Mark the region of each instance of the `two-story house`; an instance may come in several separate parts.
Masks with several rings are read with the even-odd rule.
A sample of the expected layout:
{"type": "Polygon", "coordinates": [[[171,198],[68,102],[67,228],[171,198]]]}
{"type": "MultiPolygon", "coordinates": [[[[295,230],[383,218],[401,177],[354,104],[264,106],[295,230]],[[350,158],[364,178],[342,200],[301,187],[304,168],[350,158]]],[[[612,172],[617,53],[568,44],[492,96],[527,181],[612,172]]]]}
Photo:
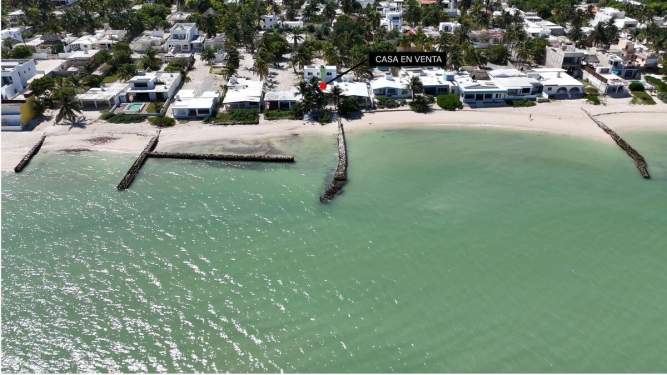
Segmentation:
{"type": "Polygon", "coordinates": [[[171,99],[174,95],[181,81],[181,73],[157,72],[150,72],[142,75],[138,75],[129,80],[130,87],[127,91],[127,101],[132,102],[151,102],[160,101],[165,102],[171,99]]]}
{"type": "Polygon", "coordinates": [[[201,51],[205,38],[205,36],[200,34],[198,29],[195,23],[176,23],[170,30],[170,36],[166,43],[168,51],[175,53],[189,53],[201,51]]]}
{"type": "Polygon", "coordinates": [[[37,72],[34,60],[8,60],[1,61],[1,72],[2,88],[1,94],[2,102],[1,113],[2,111],[1,121],[3,129],[14,128],[20,130],[22,125],[27,124],[33,117],[26,103],[26,98],[23,94],[28,89],[29,81],[37,72]]]}

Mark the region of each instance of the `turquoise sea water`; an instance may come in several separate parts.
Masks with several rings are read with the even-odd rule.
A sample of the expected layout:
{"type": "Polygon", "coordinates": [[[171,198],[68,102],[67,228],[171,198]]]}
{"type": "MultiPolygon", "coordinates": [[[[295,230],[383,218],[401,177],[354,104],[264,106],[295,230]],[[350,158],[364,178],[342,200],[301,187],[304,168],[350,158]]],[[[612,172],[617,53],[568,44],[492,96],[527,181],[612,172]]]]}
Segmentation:
{"type": "Polygon", "coordinates": [[[279,146],[297,157],[296,165],[242,165],[151,159],[129,191],[114,190],[134,156],[82,152],[76,155],[40,154],[21,175],[3,174],[2,191],[2,371],[35,371],[233,371],[272,372],[473,371],[554,372],[558,371],[667,372],[667,135],[627,134],[628,140],[646,156],[655,179],[645,182],[617,146],[563,137],[477,130],[414,130],[350,134],[350,184],[332,204],[322,205],[317,201],[335,165],[335,138],[297,137],[279,146]]]}

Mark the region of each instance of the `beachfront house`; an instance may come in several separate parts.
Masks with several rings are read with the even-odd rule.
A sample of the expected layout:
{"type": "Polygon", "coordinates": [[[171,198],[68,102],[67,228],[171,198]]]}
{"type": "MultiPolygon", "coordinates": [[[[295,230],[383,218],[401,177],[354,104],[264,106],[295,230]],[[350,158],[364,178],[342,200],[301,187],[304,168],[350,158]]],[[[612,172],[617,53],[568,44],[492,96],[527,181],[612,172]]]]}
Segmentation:
{"type": "Polygon", "coordinates": [[[302,100],[302,97],[297,88],[293,87],[288,90],[274,91],[269,91],[265,93],[264,100],[264,106],[266,110],[289,110],[293,108],[296,104],[302,100]]]}
{"type": "Polygon", "coordinates": [[[180,90],[171,106],[173,117],[177,119],[201,119],[213,116],[219,100],[219,93],[212,91],[207,91],[198,96],[194,96],[194,90],[180,90]]]}
{"type": "Polygon", "coordinates": [[[569,75],[564,69],[554,68],[536,68],[527,73],[528,77],[536,78],[543,86],[543,93],[553,99],[575,99],[583,97],[584,91],[584,85],[578,80],[569,75]]]}
{"type": "Polygon", "coordinates": [[[176,23],[170,30],[170,36],[166,44],[168,50],[172,53],[179,53],[184,52],[188,53],[200,51],[205,40],[205,36],[200,34],[196,24],[194,23],[176,23]]]}
{"type": "Polygon", "coordinates": [[[507,91],[506,100],[528,100],[532,101],[536,100],[538,96],[541,96],[543,89],[543,85],[535,78],[527,76],[526,74],[515,69],[498,69],[487,72],[490,78],[496,86],[507,91]]]}
{"type": "Polygon", "coordinates": [[[181,82],[181,73],[159,72],[149,72],[144,74],[135,76],[129,80],[130,87],[127,91],[127,102],[165,102],[171,99],[174,95],[181,82]]]}
{"type": "Polygon", "coordinates": [[[339,87],[341,90],[341,97],[349,97],[355,99],[361,108],[370,108],[372,104],[371,97],[368,85],[364,82],[340,82],[336,81],[333,85],[327,85],[327,91],[331,92],[333,86],[339,87]]]}
{"type": "Polygon", "coordinates": [[[402,99],[411,97],[412,92],[409,88],[409,82],[406,77],[395,77],[388,72],[386,75],[372,79],[370,82],[371,89],[376,97],[385,97],[395,99],[402,99]]]}
{"type": "Polygon", "coordinates": [[[83,108],[99,110],[100,109],[110,109],[121,103],[121,99],[126,93],[130,86],[130,85],[126,83],[115,82],[98,88],[94,87],[83,93],[76,96],[77,99],[83,108]]]}
{"type": "Polygon", "coordinates": [[[3,59],[1,62],[1,78],[2,82],[1,95],[2,102],[1,107],[2,117],[1,115],[2,130],[21,130],[22,126],[27,124],[35,115],[27,101],[29,81],[37,74],[34,60],[19,60],[3,59]]]}
{"type": "Polygon", "coordinates": [[[493,81],[487,80],[475,80],[467,74],[457,74],[454,79],[456,90],[462,102],[472,107],[498,106],[506,104],[507,89],[497,86],[493,81]]]}
{"type": "Polygon", "coordinates": [[[259,112],[262,108],[263,92],[264,82],[234,77],[231,77],[228,83],[228,88],[223,101],[223,108],[228,111],[235,109],[253,109],[259,112]]]}
{"type": "Polygon", "coordinates": [[[453,90],[453,80],[455,73],[446,71],[441,68],[437,68],[433,67],[429,68],[425,67],[405,67],[401,69],[401,73],[406,79],[408,81],[414,76],[418,77],[421,83],[422,83],[423,93],[434,96],[451,93],[453,90]]]}
{"type": "Polygon", "coordinates": [[[161,50],[166,41],[169,37],[169,33],[166,33],[162,30],[147,30],[137,37],[130,42],[130,47],[133,52],[138,53],[145,53],[148,49],[161,50]]]}
{"type": "Polygon", "coordinates": [[[593,67],[588,65],[584,67],[583,74],[583,79],[590,83],[594,87],[602,94],[614,97],[628,96],[627,86],[627,82],[618,76],[612,73],[611,67],[593,67]]]}
{"type": "Polygon", "coordinates": [[[562,68],[569,74],[576,78],[580,78],[582,75],[582,63],[585,57],[585,50],[579,49],[573,44],[564,42],[559,42],[552,46],[547,46],[546,48],[545,67],[550,68],[562,68]]]}
{"type": "Polygon", "coordinates": [[[337,74],[337,70],[335,65],[322,65],[318,66],[314,65],[309,65],[304,67],[303,72],[303,77],[306,82],[309,82],[312,78],[316,77],[321,81],[328,81],[334,78],[337,74]]]}

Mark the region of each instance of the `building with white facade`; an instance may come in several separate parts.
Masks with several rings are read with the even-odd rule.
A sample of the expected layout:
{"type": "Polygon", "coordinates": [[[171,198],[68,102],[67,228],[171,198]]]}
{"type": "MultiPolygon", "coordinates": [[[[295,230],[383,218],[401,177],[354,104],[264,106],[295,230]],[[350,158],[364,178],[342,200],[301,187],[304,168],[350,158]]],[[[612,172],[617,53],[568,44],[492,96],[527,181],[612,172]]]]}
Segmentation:
{"type": "Polygon", "coordinates": [[[535,100],[542,94],[543,88],[542,84],[535,78],[529,77],[526,74],[515,69],[496,69],[488,72],[489,77],[497,87],[507,90],[506,100],[535,100]]]}
{"type": "Polygon", "coordinates": [[[131,41],[130,47],[133,52],[140,53],[145,53],[148,49],[161,50],[163,45],[164,45],[169,37],[169,33],[166,33],[162,30],[145,30],[142,34],[131,41]]]}
{"type": "Polygon", "coordinates": [[[22,28],[20,27],[11,27],[13,28],[2,29],[0,33],[1,33],[1,40],[3,41],[7,39],[9,39],[20,43],[23,42],[22,32],[22,28]]]}
{"type": "Polygon", "coordinates": [[[456,86],[456,90],[462,102],[472,107],[496,106],[505,105],[506,103],[507,90],[496,85],[493,81],[487,80],[474,80],[467,74],[457,74],[454,78],[454,82],[456,86]]]}
{"type": "Polygon", "coordinates": [[[372,79],[370,82],[370,86],[374,96],[386,97],[394,99],[402,99],[411,97],[412,92],[409,88],[409,82],[406,77],[395,77],[388,72],[386,75],[372,79]]]}
{"type": "Polygon", "coordinates": [[[278,15],[272,14],[268,15],[265,15],[261,16],[260,21],[260,25],[263,30],[268,30],[276,28],[280,26],[280,19],[278,15]]]}
{"type": "Polygon", "coordinates": [[[455,22],[440,22],[438,26],[438,32],[454,33],[454,31],[460,28],[461,24],[459,22],[453,21],[455,22]]]}
{"type": "Polygon", "coordinates": [[[574,44],[559,43],[553,46],[547,46],[546,49],[545,66],[549,68],[560,68],[565,69],[567,73],[577,78],[582,76],[582,65],[585,55],[585,50],[576,48],[574,44]]]}
{"type": "Polygon", "coordinates": [[[200,35],[199,31],[195,23],[176,23],[170,30],[170,36],[166,43],[167,49],[173,53],[179,53],[183,52],[188,53],[196,52],[201,50],[205,39],[205,35],[200,35]]]}
{"type": "Polygon", "coordinates": [[[293,87],[288,90],[272,91],[265,92],[264,101],[264,106],[266,110],[289,110],[293,108],[295,104],[302,100],[302,97],[297,88],[293,87]]]}
{"type": "Polygon", "coordinates": [[[613,20],[615,26],[620,29],[635,29],[638,25],[638,20],[628,17],[626,17],[625,12],[611,7],[604,7],[597,10],[594,18],[590,21],[590,25],[593,27],[600,23],[607,23],[613,20]]]}
{"type": "Polygon", "coordinates": [[[303,77],[306,82],[308,82],[314,77],[321,81],[328,81],[334,78],[337,74],[337,70],[335,65],[322,65],[318,66],[314,65],[309,65],[304,67],[303,72],[303,77]]]}
{"type": "Polygon", "coordinates": [[[627,81],[612,73],[611,67],[593,67],[588,65],[584,67],[583,74],[583,78],[599,91],[601,94],[616,97],[623,96],[627,96],[628,93],[627,88],[627,81]]]}
{"type": "Polygon", "coordinates": [[[142,75],[135,76],[129,80],[130,87],[127,91],[127,101],[132,102],[153,102],[157,101],[166,102],[172,98],[181,81],[181,73],[157,72],[150,72],[142,75]]]}
{"type": "Polygon", "coordinates": [[[36,75],[36,68],[33,60],[1,60],[1,78],[2,82],[1,101],[1,121],[3,130],[19,130],[31,120],[33,116],[27,107],[26,98],[23,94],[27,91],[30,80],[36,75]]]}
{"type": "Polygon", "coordinates": [[[339,88],[341,91],[341,96],[345,97],[349,97],[355,99],[361,108],[370,108],[372,104],[368,84],[364,82],[340,82],[336,81],[333,85],[327,85],[327,92],[330,93],[334,86],[339,88]]]}
{"type": "Polygon", "coordinates": [[[180,90],[171,106],[172,113],[174,118],[183,119],[195,118],[199,119],[211,117],[215,112],[220,96],[216,91],[208,91],[204,92],[199,96],[194,96],[194,90],[180,90]]]}
{"type": "Polygon", "coordinates": [[[108,85],[104,85],[98,88],[96,87],[91,88],[86,92],[75,96],[83,108],[105,109],[112,108],[120,103],[122,98],[130,87],[130,85],[126,83],[115,82],[108,85]]]}
{"type": "Polygon", "coordinates": [[[418,77],[421,83],[422,83],[423,93],[434,96],[451,93],[453,90],[453,81],[455,73],[453,72],[449,72],[441,68],[415,67],[405,67],[401,69],[401,76],[405,77],[408,81],[413,77],[418,77]]]}
{"type": "Polygon", "coordinates": [[[250,80],[241,78],[231,77],[228,83],[228,88],[222,103],[225,110],[242,109],[253,109],[259,112],[262,106],[264,82],[260,81],[250,80]]]}
{"type": "Polygon", "coordinates": [[[391,31],[396,30],[400,31],[403,25],[402,12],[397,11],[395,12],[387,12],[380,22],[380,26],[385,28],[387,31],[391,31]]]}
{"type": "Polygon", "coordinates": [[[569,75],[564,69],[556,68],[537,68],[528,72],[527,76],[538,80],[543,85],[543,93],[547,95],[549,98],[558,99],[574,99],[581,98],[584,93],[584,85],[578,80],[569,75]]]}
{"type": "Polygon", "coordinates": [[[114,44],[124,39],[127,33],[127,30],[96,30],[94,35],[85,35],[78,38],[73,41],[64,47],[66,52],[75,51],[82,51],[106,49],[110,50],[114,44]]]}

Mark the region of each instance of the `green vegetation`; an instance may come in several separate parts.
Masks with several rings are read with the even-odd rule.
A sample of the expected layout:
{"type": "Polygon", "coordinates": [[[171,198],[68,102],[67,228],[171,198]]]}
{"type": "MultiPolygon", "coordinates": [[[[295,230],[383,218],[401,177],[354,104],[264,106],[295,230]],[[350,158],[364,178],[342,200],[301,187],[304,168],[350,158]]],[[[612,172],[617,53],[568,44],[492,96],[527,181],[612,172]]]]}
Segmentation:
{"type": "Polygon", "coordinates": [[[454,94],[448,94],[444,95],[439,95],[436,101],[438,106],[446,110],[450,111],[454,111],[458,109],[462,109],[463,105],[458,96],[454,94]]]}
{"type": "Polygon", "coordinates": [[[644,85],[640,82],[636,81],[634,81],[630,83],[629,87],[630,91],[634,92],[637,91],[645,91],[644,85]]]}
{"type": "Polygon", "coordinates": [[[585,94],[584,98],[586,99],[588,103],[595,105],[600,105],[601,103],[599,92],[596,88],[593,87],[588,85],[584,88],[585,94]]]}
{"type": "Polygon", "coordinates": [[[112,74],[103,78],[102,83],[107,84],[109,84],[117,81],[121,79],[120,78],[118,74],[112,74]]]}
{"type": "Polygon", "coordinates": [[[531,107],[536,105],[536,103],[535,101],[523,100],[513,100],[511,103],[513,107],[531,107]]]}
{"type": "Polygon", "coordinates": [[[149,118],[149,121],[152,125],[160,127],[170,127],[175,125],[175,121],[173,118],[164,116],[159,116],[157,117],[153,117],[149,118]]]}
{"type": "Polygon", "coordinates": [[[259,124],[259,116],[256,110],[250,109],[236,109],[229,112],[222,112],[218,113],[216,117],[210,120],[211,123],[221,125],[244,125],[259,124]]]}
{"type": "Polygon", "coordinates": [[[159,112],[163,109],[164,103],[165,102],[150,102],[146,107],[144,111],[144,112],[149,113],[161,113],[159,112]]]}
{"type": "Polygon", "coordinates": [[[652,105],[656,104],[655,102],[649,94],[643,91],[634,91],[632,92],[633,98],[631,101],[632,104],[645,105],[652,105]]]}
{"type": "Polygon", "coordinates": [[[3,49],[2,57],[8,59],[23,59],[31,57],[33,53],[31,49],[24,45],[18,45],[13,48],[6,50],[3,49]]]}
{"type": "Polygon", "coordinates": [[[391,98],[380,96],[376,97],[377,105],[378,108],[396,108],[400,106],[405,103],[391,98]]]}
{"type": "Polygon", "coordinates": [[[661,80],[651,76],[646,76],[644,79],[655,87],[658,93],[657,94],[658,99],[665,103],[667,103],[667,83],[661,80]]]}
{"type": "Polygon", "coordinates": [[[320,121],[320,117],[325,116],[326,109],[325,109],[328,102],[327,96],[320,90],[317,78],[313,78],[310,82],[301,81],[299,85],[299,91],[303,98],[302,103],[303,113],[310,113],[315,121],[320,121]]]}
{"type": "Polygon", "coordinates": [[[351,116],[360,112],[361,110],[360,106],[356,99],[351,97],[344,97],[340,102],[338,109],[338,113],[343,117],[347,118],[351,116]]]}
{"type": "Polygon", "coordinates": [[[410,108],[415,112],[420,113],[426,113],[430,111],[431,109],[431,102],[427,97],[423,96],[417,96],[416,98],[409,103],[410,108]]]}
{"type": "Polygon", "coordinates": [[[296,112],[291,110],[270,110],[266,112],[265,111],[264,118],[267,120],[293,119],[300,119],[300,118],[296,112]]]}
{"type": "Polygon", "coordinates": [[[146,120],[146,116],[139,115],[133,114],[113,114],[108,112],[99,117],[110,123],[138,123],[142,122],[146,120]]]}

